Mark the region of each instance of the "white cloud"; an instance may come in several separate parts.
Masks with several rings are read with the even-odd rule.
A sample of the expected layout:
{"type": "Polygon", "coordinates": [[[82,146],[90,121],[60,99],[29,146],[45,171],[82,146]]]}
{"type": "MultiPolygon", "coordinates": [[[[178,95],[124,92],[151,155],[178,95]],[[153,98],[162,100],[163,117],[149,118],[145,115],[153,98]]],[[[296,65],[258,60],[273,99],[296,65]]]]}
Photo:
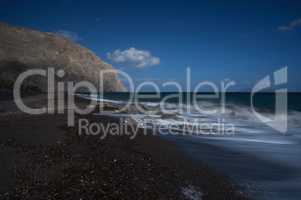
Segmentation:
{"type": "Polygon", "coordinates": [[[301,26],[301,18],[294,20],[287,25],[283,26],[279,26],[278,29],[278,30],[283,31],[291,31],[295,29],[296,29],[296,28],[301,26]]]}
{"type": "Polygon", "coordinates": [[[133,47],[132,47],[128,49],[121,51],[123,50],[118,49],[111,53],[108,53],[107,55],[110,60],[116,63],[122,63],[130,65],[132,65],[135,67],[139,68],[143,68],[148,66],[152,66],[160,64],[160,58],[152,56],[152,55],[149,51],[143,50],[139,50],[133,47]]]}
{"type": "Polygon", "coordinates": [[[65,30],[60,30],[56,32],[56,34],[64,37],[69,39],[73,41],[77,41],[76,42],[81,40],[81,39],[77,33],[71,31],[65,30]]]}

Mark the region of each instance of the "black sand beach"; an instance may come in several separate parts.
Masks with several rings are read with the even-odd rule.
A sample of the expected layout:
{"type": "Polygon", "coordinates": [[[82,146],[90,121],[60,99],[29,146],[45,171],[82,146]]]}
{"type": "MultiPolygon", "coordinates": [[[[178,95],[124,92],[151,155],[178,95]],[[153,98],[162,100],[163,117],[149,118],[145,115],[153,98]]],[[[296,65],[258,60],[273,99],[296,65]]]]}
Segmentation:
{"type": "MultiPolygon", "coordinates": [[[[157,136],[139,134],[134,140],[130,140],[128,136],[110,136],[101,141],[98,136],[79,136],[76,128],[67,128],[67,116],[63,114],[28,115],[18,112],[12,101],[1,101],[0,131],[1,130],[0,142],[1,160],[0,199],[245,199],[245,195],[238,191],[226,178],[210,169],[204,163],[192,161],[178,149],[176,145],[157,136]]],[[[80,116],[103,124],[120,121],[118,118],[90,115],[80,116]]],[[[43,105],[46,98],[43,94],[38,96],[26,98],[25,102],[35,106],[43,105]]]]}

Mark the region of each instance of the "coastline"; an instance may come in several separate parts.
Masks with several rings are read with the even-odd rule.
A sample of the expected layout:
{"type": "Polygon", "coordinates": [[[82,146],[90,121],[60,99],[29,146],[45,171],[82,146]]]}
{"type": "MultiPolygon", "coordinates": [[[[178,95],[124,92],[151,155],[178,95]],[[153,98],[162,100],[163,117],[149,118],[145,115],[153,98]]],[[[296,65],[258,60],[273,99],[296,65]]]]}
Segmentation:
{"type": "MultiPolygon", "coordinates": [[[[19,113],[4,114],[7,112],[1,112],[0,118],[1,136],[0,140],[2,160],[0,189],[2,198],[20,198],[24,199],[41,198],[70,199],[81,197],[85,199],[97,198],[106,199],[195,199],[246,199],[227,178],[217,173],[203,163],[194,161],[180,151],[176,144],[161,137],[157,136],[139,134],[133,141],[126,136],[111,136],[101,141],[98,136],[79,136],[75,128],[67,128],[66,123],[66,114],[44,115],[35,116],[19,113]]],[[[85,115],[89,120],[104,124],[118,121],[118,118],[105,116],[85,115]]],[[[36,105],[42,105],[45,99],[43,95],[33,98],[36,105]]]]}

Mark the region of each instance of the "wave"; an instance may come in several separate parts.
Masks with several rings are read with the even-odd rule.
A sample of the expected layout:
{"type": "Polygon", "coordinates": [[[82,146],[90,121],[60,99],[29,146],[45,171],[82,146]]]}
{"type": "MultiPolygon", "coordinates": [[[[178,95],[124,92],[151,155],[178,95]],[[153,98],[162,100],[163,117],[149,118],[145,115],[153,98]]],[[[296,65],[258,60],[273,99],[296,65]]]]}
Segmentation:
{"type": "Polygon", "coordinates": [[[123,104],[123,101],[110,100],[110,99],[99,98],[99,96],[97,95],[91,94],[87,95],[89,94],[75,94],[79,97],[85,99],[96,101],[101,102],[105,102],[117,104],[123,104]]]}
{"type": "MultiPolygon", "coordinates": [[[[159,102],[135,102],[142,106],[145,112],[137,113],[127,113],[139,126],[144,127],[158,126],[163,129],[168,129],[170,126],[174,130],[180,131],[184,127],[190,127],[197,126],[198,129],[192,129],[187,131],[194,131],[201,135],[204,131],[204,135],[208,135],[209,128],[213,136],[214,135],[226,135],[223,133],[219,133],[218,127],[208,128],[209,127],[203,124],[212,124],[223,123],[226,130],[231,125],[235,127],[235,135],[249,135],[269,133],[273,132],[273,130],[259,120],[254,114],[252,110],[249,106],[240,104],[227,104],[223,107],[215,102],[203,101],[198,103],[197,107],[192,105],[171,103],[166,103],[163,105],[159,102]],[[217,112],[208,113],[208,111],[215,111],[217,112]]],[[[295,132],[300,132],[301,128],[301,112],[294,110],[290,110],[287,114],[288,122],[288,127],[295,130],[295,132]]],[[[79,94],[81,98],[111,103],[121,107],[129,102],[124,101],[101,98],[97,95],[89,95],[79,94]]],[[[263,115],[272,119],[275,117],[272,111],[268,109],[255,110],[263,115]]],[[[260,142],[260,140],[255,139],[254,141],[260,142]]],[[[114,115],[118,115],[115,112],[114,115]]],[[[253,140],[249,139],[247,140],[251,141],[253,140]]]]}

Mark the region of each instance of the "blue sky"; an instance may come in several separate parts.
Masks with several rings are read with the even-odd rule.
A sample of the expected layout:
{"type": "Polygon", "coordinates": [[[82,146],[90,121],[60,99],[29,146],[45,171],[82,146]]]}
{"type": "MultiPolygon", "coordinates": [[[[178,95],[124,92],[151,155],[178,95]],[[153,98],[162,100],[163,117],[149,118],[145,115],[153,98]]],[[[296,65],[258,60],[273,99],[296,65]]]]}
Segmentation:
{"type": "Polygon", "coordinates": [[[171,1],[74,1],[70,0],[56,1],[40,1],[0,0],[0,20],[15,25],[25,26],[43,31],[58,32],[69,35],[83,45],[91,49],[104,60],[125,71],[138,81],[147,80],[154,80],[158,82],[168,80],[185,81],[185,70],[188,65],[192,72],[192,82],[196,83],[206,80],[213,81],[217,83],[224,79],[230,79],[236,81],[240,90],[246,90],[253,86],[256,81],[284,66],[288,65],[288,86],[291,91],[301,91],[301,81],[299,77],[301,72],[301,1],[290,0],[244,1],[171,1]],[[132,51],[148,62],[141,62],[130,57],[132,51]],[[110,52],[111,57],[107,57],[110,52]]]}

